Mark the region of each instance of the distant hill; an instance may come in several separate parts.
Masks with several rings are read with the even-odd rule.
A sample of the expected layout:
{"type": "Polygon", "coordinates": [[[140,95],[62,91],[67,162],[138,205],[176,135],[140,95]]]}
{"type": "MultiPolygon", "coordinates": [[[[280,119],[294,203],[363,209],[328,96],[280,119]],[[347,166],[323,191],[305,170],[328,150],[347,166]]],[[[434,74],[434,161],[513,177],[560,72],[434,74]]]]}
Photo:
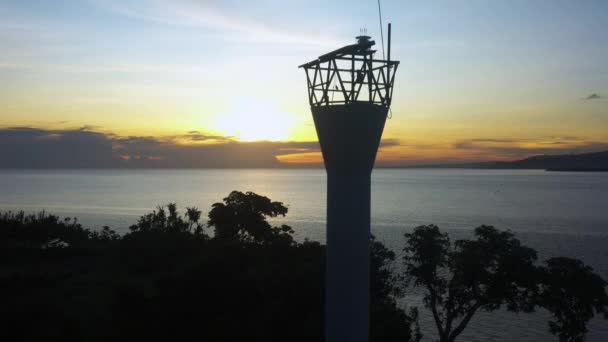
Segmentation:
{"type": "Polygon", "coordinates": [[[464,167],[490,169],[544,169],[550,171],[608,171],[608,151],[580,154],[556,155],[544,155],[534,156],[519,160],[506,162],[488,162],[478,163],[460,164],[459,167],[464,167]]]}

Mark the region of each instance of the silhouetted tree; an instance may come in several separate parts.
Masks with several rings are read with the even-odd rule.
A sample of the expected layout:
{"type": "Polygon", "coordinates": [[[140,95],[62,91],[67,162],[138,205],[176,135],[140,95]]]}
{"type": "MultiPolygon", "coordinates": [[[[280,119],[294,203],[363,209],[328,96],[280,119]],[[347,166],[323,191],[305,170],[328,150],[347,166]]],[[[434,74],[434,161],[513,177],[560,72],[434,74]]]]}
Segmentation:
{"type": "MultiPolygon", "coordinates": [[[[287,226],[272,227],[267,219],[287,214],[287,207],[258,194],[233,192],[221,203],[215,204],[209,216],[209,224],[217,232],[212,238],[204,234],[200,210],[188,207],[182,217],[176,204],[168,204],[142,216],[126,235],[120,236],[107,227],[97,231],[88,231],[74,220],[45,214],[0,213],[0,248],[0,259],[5,260],[0,265],[0,316],[6,317],[0,336],[1,341],[55,340],[70,341],[157,341],[198,339],[207,341],[248,340],[309,342],[323,340],[324,276],[325,247],[317,242],[296,242],[292,236],[293,230],[287,226]]],[[[416,319],[398,306],[395,299],[399,289],[391,266],[395,256],[379,242],[371,239],[371,341],[408,342],[417,334],[411,329],[416,319]]]]}
{"type": "Polygon", "coordinates": [[[103,242],[108,242],[115,241],[120,237],[112,230],[106,226],[100,231],[93,231],[83,228],[76,218],[67,217],[62,219],[54,215],[50,215],[43,211],[36,214],[30,214],[26,215],[23,211],[15,212],[8,212],[0,213],[0,246],[15,248],[59,248],[68,246],[77,247],[86,247],[103,242]]]}
{"type": "Polygon", "coordinates": [[[402,289],[399,285],[402,277],[394,271],[394,267],[395,253],[387,248],[372,235],[370,239],[370,292],[371,296],[370,315],[370,337],[371,341],[393,342],[404,341],[419,341],[422,336],[418,324],[418,313],[416,308],[411,308],[408,314],[397,305],[396,298],[401,297],[403,293],[402,289]]]}
{"type": "Polygon", "coordinates": [[[452,342],[462,333],[476,312],[481,310],[490,312],[502,307],[515,312],[531,312],[539,305],[554,314],[556,320],[549,323],[551,332],[558,335],[562,342],[578,342],[584,340],[587,322],[597,313],[608,313],[608,296],[605,290],[606,282],[580,261],[567,258],[548,259],[546,267],[535,266],[536,251],[521,244],[510,231],[500,231],[490,226],[480,226],[474,230],[474,240],[458,240],[452,245],[447,235],[434,225],[416,227],[413,232],[405,234],[406,242],[404,261],[406,280],[425,289],[424,305],[431,310],[441,342],[452,342]]]}
{"type": "Polygon", "coordinates": [[[108,226],[103,226],[101,230],[99,231],[92,231],[90,235],[90,238],[94,240],[112,242],[119,241],[121,237],[119,234],[114,231],[108,226]]]}
{"type": "Polygon", "coordinates": [[[272,201],[267,197],[248,192],[232,191],[227,198],[222,199],[224,203],[214,203],[211,210],[208,215],[208,227],[214,226],[215,237],[222,240],[237,240],[243,242],[249,242],[261,244],[266,244],[280,242],[288,244],[294,243],[291,235],[294,231],[290,226],[282,225],[279,227],[272,226],[268,223],[267,218],[273,218],[279,216],[285,216],[289,209],[280,202],[272,201]]]}
{"type": "Polygon", "coordinates": [[[169,232],[191,232],[197,235],[204,235],[203,229],[203,225],[199,222],[202,212],[195,207],[187,207],[185,217],[183,217],[179,214],[176,203],[170,203],[165,206],[158,206],[157,209],[143,216],[141,216],[136,225],[129,226],[129,229],[133,232],[146,232],[150,231],[169,232]]]}
{"type": "MultiPolygon", "coordinates": [[[[106,227],[96,232],[85,229],[75,220],[46,214],[0,213],[0,309],[6,328],[0,331],[1,341],[55,339],[67,341],[145,340],[154,341],[197,338],[203,340],[319,341],[323,339],[324,270],[325,247],[316,242],[297,242],[292,238],[293,230],[287,226],[273,227],[267,219],[287,214],[287,207],[260,195],[235,191],[210,209],[208,225],[216,230],[213,237],[205,235],[200,210],[188,207],[183,217],[174,203],[163,206],[141,217],[123,237],[106,227]]],[[[512,311],[529,311],[540,305],[554,314],[555,320],[550,323],[551,331],[563,341],[583,341],[587,323],[595,314],[608,312],[608,297],[605,291],[606,282],[578,260],[563,258],[549,259],[545,266],[535,266],[536,252],[520,244],[513,234],[482,225],[475,230],[475,239],[451,241],[433,225],[419,227],[406,236],[405,277],[394,271],[395,254],[374,238],[370,237],[370,274],[371,278],[370,333],[371,341],[417,341],[421,338],[415,309],[406,313],[396,302],[403,295],[402,280],[408,280],[426,289],[425,304],[433,313],[441,341],[454,341],[478,310],[493,311],[503,306],[512,311]]]]}
{"type": "Polygon", "coordinates": [[[592,272],[592,268],[583,264],[580,260],[560,257],[546,260],[546,267],[541,267],[541,287],[539,305],[551,312],[555,316],[555,321],[549,321],[550,332],[559,336],[560,342],[584,342],[587,331],[587,323],[595,314],[604,313],[604,318],[608,318],[608,295],[605,290],[607,283],[599,276],[592,272]]]}
{"type": "Polygon", "coordinates": [[[438,226],[430,225],[416,227],[412,233],[405,234],[407,241],[404,260],[407,279],[413,281],[413,285],[425,288],[424,303],[432,312],[439,337],[441,342],[455,341],[465,328],[478,310],[493,311],[504,305],[511,311],[530,311],[534,308],[535,280],[535,269],[536,251],[522,245],[509,231],[501,232],[490,226],[481,226],[475,229],[476,240],[457,240],[453,249],[447,234],[440,232],[438,226]]]}

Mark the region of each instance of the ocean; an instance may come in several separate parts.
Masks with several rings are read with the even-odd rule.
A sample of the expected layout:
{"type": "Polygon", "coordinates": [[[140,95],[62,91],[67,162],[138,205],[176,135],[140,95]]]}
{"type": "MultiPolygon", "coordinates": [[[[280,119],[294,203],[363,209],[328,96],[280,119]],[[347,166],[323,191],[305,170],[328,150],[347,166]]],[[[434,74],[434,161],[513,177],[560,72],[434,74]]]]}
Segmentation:
{"type": "MultiPolygon", "coordinates": [[[[608,279],[608,173],[550,172],[534,170],[407,169],[376,169],[372,177],[372,233],[399,255],[404,243],[403,234],[418,225],[434,223],[447,232],[453,240],[470,236],[473,229],[482,224],[494,225],[497,229],[511,229],[522,242],[538,251],[540,260],[555,256],[575,257],[592,266],[604,279],[608,279]]],[[[86,227],[97,229],[106,225],[123,234],[142,215],[161,205],[174,201],[181,208],[196,206],[206,214],[213,203],[220,201],[233,190],[252,191],[289,205],[288,216],[273,221],[292,225],[298,239],[309,239],[324,242],[326,171],[317,169],[280,170],[252,169],[225,170],[0,170],[0,211],[23,210],[30,212],[45,211],[56,215],[75,217],[86,227]]],[[[459,341],[558,341],[548,332],[547,313],[521,314],[496,312],[476,314],[459,341]]],[[[421,304],[419,291],[412,290],[401,302],[405,306],[418,305],[421,312],[421,326],[426,340],[431,340],[435,329],[428,313],[421,304]]],[[[608,320],[595,318],[589,326],[588,341],[608,341],[608,320]]]]}

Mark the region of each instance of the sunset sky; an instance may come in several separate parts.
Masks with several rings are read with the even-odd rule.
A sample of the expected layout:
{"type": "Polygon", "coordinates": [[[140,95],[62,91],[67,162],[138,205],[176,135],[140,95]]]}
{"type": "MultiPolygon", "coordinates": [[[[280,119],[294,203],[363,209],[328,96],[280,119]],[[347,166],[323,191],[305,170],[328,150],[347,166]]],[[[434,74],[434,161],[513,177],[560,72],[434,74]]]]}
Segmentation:
{"type": "MultiPolygon", "coordinates": [[[[317,162],[321,161],[306,93],[305,75],[297,66],[331,50],[353,42],[363,26],[380,45],[377,1],[226,1],[156,0],[16,1],[0,1],[0,144],[22,147],[21,154],[27,154],[27,147],[50,142],[63,146],[93,141],[108,150],[108,158],[116,157],[126,162],[142,158],[153,164],[180,153],[180,158],[251,158],[251,154],[264,154],[253,166],[277,163],[317,162]]],[[[391,118],[387,123],[379,159],[380,165],[403,165],[482,160],[509,160],[536,154],[608,150],[608,1],[421,1],[383,0],[383,20],[393,24],[393,57],[402,61],[397,74],[391,118]]]]}

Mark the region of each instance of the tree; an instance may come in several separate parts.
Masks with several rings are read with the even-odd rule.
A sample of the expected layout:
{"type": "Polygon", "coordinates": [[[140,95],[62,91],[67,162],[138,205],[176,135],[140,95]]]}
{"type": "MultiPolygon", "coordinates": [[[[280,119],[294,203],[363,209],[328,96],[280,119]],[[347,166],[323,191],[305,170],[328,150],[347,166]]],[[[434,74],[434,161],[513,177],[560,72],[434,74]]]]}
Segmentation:
{"type": "Polygon", "coordinates": [[[579,260],[562,257],[546,260],[546,267],[541,267],[541,289],[539,297],[539,304],[554,315],[555,321],[549,321],[550,332],[559,336],[560,342],[583,342],[587,332],[586,324],[595,314],[603,313],[605,318],[608,318],[608,295],[605,290],[607,283],[599,276],[593,273],[591,267],[585,265],[579,260]]]}
{"type": "MultiPolygon", "coordinates": [[[[0,264],[0,316],[7,318],[0,335],[0,340],[46,340],[78,341],[136,340],[157,341],[198,339],[204,341],[258,340],[263,341],[321,341],[323,337],[324,279],[325,246],[317,242],[292,240],[292,228],[272,227],[266,219],[287,214],[287,209],[283,204],[255,194],[234,192],[212,208],[210,223],[216,230],[216,236],[208,237],[200,233],[200,210],[189,207],[183,217],[175,204],[163,206],[141,217],[128,234],[119,235],[107,228],[91,232],[72,220],[63,220],[51,215],[0,214],[0,248],[0,254],[6,262],[0,264]],[[41,245],[54,238],[70,243],[64,248],[41,249],[41,245]]],[[[393,273],[394,253],[372,238],[370,244],[371,303],[370,307],[371,341],[394,342],[413,341],[419,339],[415,313],[409,316],[396,302],[399,276],[393,273]]]]}
{"type": "Polygon", "coordinates": [[[162,232],[185,233],[193,233],[196,235],[204,236],[203,228],[203,224],[199,222],[202,213],[197,207],[187,207],[185,216],[180,215],[176,203],[170,203],[165,206],[159,206],[150,213],[141,216],[136,225],[129,226],[129,229],[133,232],[162,232]]]}
{"type": "Polygon", "coordinates": [[[424,305],[432,311],[440,342],[452,342],[461,334],[477,311],[494,311],[505,305],[509,311],[533,311],[536,291],[536,269],[534,263],[536,259],[536,252],[532,249],[524,246],[508,231],[499,231],[490,226],[481,226],[475,229],[476,240],[458,240],[452,246],[446,233],[441,233],[436,225],[418,226],[412,233],[405,234],[407,241],[404,259],[407,282],[413,281],[413,285],[425,288],[424,305]]]}
{"type": "Polygon", "coordinates": [[[544,266],[537,266],[535,262],[537,258],[536,251],[521,244],[510,231],[500,231],[490,226],[480,226],[474,230],[475,240],[458,240],[452,245],[447,235],[434,225],[416,227],[412,233],[405,234],[407,241],[404,250],[405,276],[406,282],[425,289],[424,305],[432,311],[440,342],[453,342],[467,326],[475,313],[481,310],[490,312],[502,307],[515,312],[531,312],[537,307],[545,308],[554,315],[555,320],[549,322],[551,332],[559,336],[560,342],[583,342],[587,331],[586,324],[596,314],[602,313],[608,319],[608,295],[606,291],[607,283],[579,260],[561,257],[547,260],[544,266]]]}
{"type": "Polygon", "coordinates": [[[9,211],[4,213],[0,212],[0,249],[8,247],[15,248],[52,249],[65,247],[69,246],[74,247],[88,247],[92,245],[103,244],[117,241],[119,235],[105,225],[101,231],[93,231],[83,228],[76,218],[65,217],[63,220],[54,215],[50,215],[43,211],[36,214],[26,214],[22,211],[14,213],[9,211]]]}
{"type": "Polygon", "coordinates": [[[279,216],[285,216],[289,209],[280,202],[272,201],[267,197],[250,192],[232,191],[229,196],[223,199],[223,203],[214,203],[208,215],[208,227],[213,226],[215,231],[215,238],[222,240],[237,240],[243,242],[249,242],[259,244],[267,244],[281,242],[288,244],[292,244],[293,240],[292,236],[293,230],[290,226],[284,225],[277,227],[271,226],[266,218],[273,218],[279,216]]]}
{"type": "Polygon", "coordinates": [[[418,313],[416,308],[411,308],[408,315],[397,303],[396,298],[403,295],[402,290],[398,285],[402,277],[395,273],[393,266],[395,258],[395,253],[387,248],[372,235],[370,238],[370,293],[371,297],[370,314],[370,340],[374,341],[391,342],[420,341],[422,335],[419,328],[418,321],[418,313]]]}

